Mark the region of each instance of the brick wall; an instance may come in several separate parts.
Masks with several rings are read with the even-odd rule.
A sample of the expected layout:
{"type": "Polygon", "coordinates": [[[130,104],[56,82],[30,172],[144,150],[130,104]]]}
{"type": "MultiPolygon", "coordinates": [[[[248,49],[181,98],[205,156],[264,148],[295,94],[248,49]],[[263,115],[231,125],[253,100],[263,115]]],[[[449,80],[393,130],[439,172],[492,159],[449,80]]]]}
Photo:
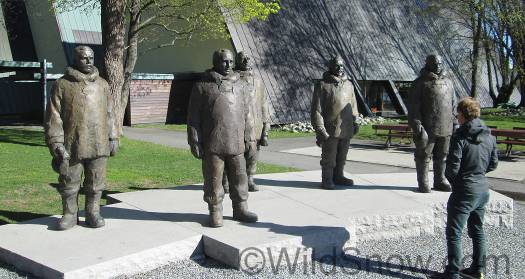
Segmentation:
{"type": "Polygon", "coordinates": [[[130,113],[130,118],[131,124],[148,123],[165,123],[168,112],[168,106],[170,99],[170,95],[172,84],[172,80],[153,80],[144,79],[140,80],[133,80],[131,86],[129,105],[130,113]]]}

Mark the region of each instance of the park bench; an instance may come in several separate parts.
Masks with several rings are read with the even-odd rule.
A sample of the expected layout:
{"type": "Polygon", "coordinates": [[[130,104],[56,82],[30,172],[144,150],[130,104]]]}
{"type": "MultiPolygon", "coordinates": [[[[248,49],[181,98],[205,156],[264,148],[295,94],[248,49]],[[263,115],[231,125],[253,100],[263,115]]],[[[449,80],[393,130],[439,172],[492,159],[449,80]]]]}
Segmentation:
{"type": "Polygon", "coordinates": [[[410,127],[406,124],[374,124],[372,126],[377,136],[386,136],[387,138],[385,144],[385,148],[389,148],[392,143],[392,138],[396,137],[401,139],[407,139],[409,145],[412,141],[412,132],[410,127]],[[382,133],[379,131],[387,131],[389,132],[382,133]]]}
{"type": "Polygon", "coordinates": [[[495,136],[498,144],[506,144],[505,157],[509,157],[511,154],[513,145],[518,145],[525,146],[525,128],[516,127],[513,129],[491,129],[492,136],[495,136]]]}

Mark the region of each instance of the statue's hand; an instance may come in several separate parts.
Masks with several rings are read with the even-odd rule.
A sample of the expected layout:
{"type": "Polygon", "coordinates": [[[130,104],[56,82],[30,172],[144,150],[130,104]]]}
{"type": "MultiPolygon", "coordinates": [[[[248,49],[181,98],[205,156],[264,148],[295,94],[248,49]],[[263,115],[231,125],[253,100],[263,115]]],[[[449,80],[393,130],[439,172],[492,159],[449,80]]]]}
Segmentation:
{"type": "Polygon", "coordinates": [[[268,136],[265,136],[261,138],[259,142],[259,145],[264,146],[268,146],[268,136]]]}
{"type": "Polygon", "coordinates": [[[424,130],[424,128],[420,120],[416,120],[414,121],[415,125],[415,129],[414,132],[416,135],[420,135],[424,130]]]}
{"type": "Polygon", "coordinates": [[[115,156],[117,154],[119,147],[119,140],[117,139],[111,139],[110,142],[110,156],[115,156]]]}
{"type": "Polygon", "coordinates": [[[419,134],[415,135],[414,142],[416,146],[416,148],[421,149],[426,147],[428,143],[428,135],[425,129],[423,128],[421,128],[421,132],[419,134]]]}
{"type": "Polygon", "coordinates": [[[202,159],[203,156],[202,147],[199,143],[195,143],[190,146],[191,152],[193,156],[199,159],[202,159]]]}
{"type": "Polygon", "coordinates": [[[70,158],[70,156],[68,152],[67,152],[63,143],[53,143],[51,147],[52,152],[52,156],[60,160],[69,160],[70,158]]]}
{"type": "Polygon", "coordinates": [[[323,143],[330,138],[329,134],[325,132],[323,133],[318,133],[316,136],[316,144],[318,147],[322,147],[323,143]]]}
{"type": "Polygon", "coordinates": [[[355,123],[354,122],[353,130],[353,134],[356,135],[359,131],[359,124],[355,123]]]}

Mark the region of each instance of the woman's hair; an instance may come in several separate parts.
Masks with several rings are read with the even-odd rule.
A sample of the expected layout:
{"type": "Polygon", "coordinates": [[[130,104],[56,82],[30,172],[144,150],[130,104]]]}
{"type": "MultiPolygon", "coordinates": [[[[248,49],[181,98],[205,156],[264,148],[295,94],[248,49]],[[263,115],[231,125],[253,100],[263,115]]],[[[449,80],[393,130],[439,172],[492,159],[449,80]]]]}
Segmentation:
{"type": "Polygon", "coordinates": [[[478,101],[470,97],[466,97],[461,100],[458,104],[457,108],[457,112],[462,114],[464,116],[465,120],[470,121],[476,118],[480,118],[480,105],[478,101]]]}

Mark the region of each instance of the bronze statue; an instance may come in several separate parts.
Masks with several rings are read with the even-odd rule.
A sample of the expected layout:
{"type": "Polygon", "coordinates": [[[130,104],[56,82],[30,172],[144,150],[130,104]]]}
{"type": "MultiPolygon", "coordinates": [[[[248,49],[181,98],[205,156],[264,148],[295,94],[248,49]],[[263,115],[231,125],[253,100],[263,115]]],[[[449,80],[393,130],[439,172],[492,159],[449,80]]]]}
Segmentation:
{"type": "MultiPolygon", "coordinates": [[[[249,116],[246,126],[249,132],[245,140],[247,149],[244,154],[246,162],[246,166],[248,181],[248,188],[251,192],[259,190],[259,186],[255,184],[254,177],[257,167],[258,154],[261,146],[268,146],[268,132],[270,128],[268,104],[266,99],[265,90],[260,79],[254,76],[251,66],[251,59],[243,52],[239,52],[236,57],[234,70],[240,74],[240,80],[245,83],[246,89],[245,101],[249,112],[249,116]]],[[[229,185],[226,173],[223,178],[223,184],[225,192],[229,192],[229,185]]]]}
{"type": "Polygon", "coordinates": [[[332,58],[329,62],[329,70],[323,74],[322,80],[316,83],[312,100],[311,113],[311,122],[316,132],[317,143],[322,149],[322,158],[320,162],[322,169],[322,187],[326,189],[335,189],[334,183],[340,185],[352,186],[354,182],[344,176],[344,167],[351,139],[358,130],[358,125],[355,120],[358,114],[357,102],[352,81],[348,78],[344,70],[343,61],[341,57],[337,56],[332,58]]]}
{"type": "Polygon", "coordinates": [[[195,157],[203,160],[204,192],[204,201],[208,203],[211,227],[219,227],[223,225],[223,209],[222,204],[224,193],[222,182],[223,173],[226,164],[230,183],[230,195],[233,205],[233,219],[244,222],[257,222],[257,215],[249,211],[247,206],[248,192],[248,187],[246,171],[246,162],[244,156],[245,148],[245,138],[250,131],[246,129],[246,121],[250,116],[245,101],[246,87],[240,79],[239,74],[233,71],[233,53],[225,48],[213,53],[213,68],[205,72],[201,81],[197,82],[192,91],[189,104],[188,115],[188,141],[192,153],[195,157]]]}
{"type": "Polygon", "coordinates": [[[106,168],[108,156],[114,156],[118,149],[118,140],[113,120],[112,104],[108,83],[100,77],[97,69],[94,65],[94,54],[92,49],[86,46],[77,46],[74,51],[74,65],[67,68],[64,76],[56,81],[48,105],[45,123],[46,141],[53,158],[53,169],[59,173],[59,183],[58,190],[62,198],[63,215],[58,224],[58,230],[70,229],[78,223],[78,194],[80,189],[81,177],[84,173],[84,180],[83,185],[86,197],[85,209],[86,213],[86,224],[91,227],[96,228],[104,226],[105,222],[100,213],[100,199],[106,183],[106,168]]]}
{"type": "Polygon", "coordinates": [[[428,173],[430,157],[432,155],[434,171],[434,178],[433,189],[440,191],[451,191],[451,187],[445,176],[445,161],[448,153],[450,140],[454,128],[457,123],[454,115],[456,104],[456,98],[451,80],[447,76],[443,69],[442,58],[438,55],[429,55],[426,59],[425,67],[421,70],[420,75],[413,83],[409,98],[409,107],[408,120],[413,132],[414,142],[416,146],[415,155],[415,161],[417,173],[418,186],[420,192],[427,193],[431,191],[428,180],[428,173]]]}

